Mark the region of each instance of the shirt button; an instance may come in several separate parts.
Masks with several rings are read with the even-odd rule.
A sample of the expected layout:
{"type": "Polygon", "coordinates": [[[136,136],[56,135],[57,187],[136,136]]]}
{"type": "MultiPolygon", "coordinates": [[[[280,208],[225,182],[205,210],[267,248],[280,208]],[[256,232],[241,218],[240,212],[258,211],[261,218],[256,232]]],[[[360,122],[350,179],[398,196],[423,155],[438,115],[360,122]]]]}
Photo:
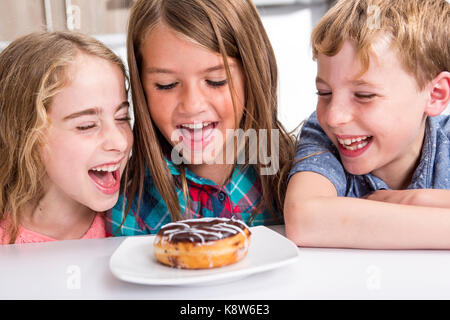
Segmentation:
{"type": "Polygon", "coordinates": [[[218,195],[219,200],[222,202],[224,201],[226,196],[224,192],[220,191],[218,195]]]}

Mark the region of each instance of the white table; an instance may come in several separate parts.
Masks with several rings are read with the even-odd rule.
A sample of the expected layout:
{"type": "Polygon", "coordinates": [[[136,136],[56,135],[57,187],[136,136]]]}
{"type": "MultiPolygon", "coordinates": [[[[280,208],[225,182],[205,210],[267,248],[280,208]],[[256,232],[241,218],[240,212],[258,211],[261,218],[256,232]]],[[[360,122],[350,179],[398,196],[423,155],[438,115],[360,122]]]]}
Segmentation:
{"type": "MultiPolygon", "coordinates": [[[[0,299],[194,299],[250,299],[254,300],[271,299],[374,299],[419,298],[450,299],[450,251],[421,251],[417,250],[401,251],[299,248],[300,258],[296,263],[274,270],[257,274],[232,282],[207,286],[185,286],[181,287],[139,285],[120,281],[112,275],[109,269],[109,258],[126,237],[102,239],[61,241],[35,244],[0,246],[0,299]]],[[[272,229],[284,234],[283,226],[276,226],[272,229]]]]}

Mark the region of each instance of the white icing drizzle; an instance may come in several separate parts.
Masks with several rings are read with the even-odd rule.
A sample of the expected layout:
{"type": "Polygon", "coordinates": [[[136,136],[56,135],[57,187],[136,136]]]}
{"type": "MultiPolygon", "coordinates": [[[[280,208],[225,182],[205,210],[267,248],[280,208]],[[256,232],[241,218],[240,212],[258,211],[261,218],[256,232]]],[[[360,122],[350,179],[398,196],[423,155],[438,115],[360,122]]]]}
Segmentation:
{"type": "Polygon", "coordinates": [[[182,234],[186,234],[186,239],[192,242],[195,242],[194,236],[200,239],[201,243],[204,244],[209,241],[219,240],[224,238],[224,233],[228,233],[232,235],[239,233],[243,234],[245,238],[247,238],[244,230],[248,227],[243,221],[232,218],[231,219],[225,218],[202,218],[200,219],[192,219],[184,220],[181,222],[176,222],[170,223],[162,227],[160,232],[161,232],[163,236],[168,236],[168,240],[171,241],[176,236],[182,234]],[[206,225],[200,222],[210,223],[209,222],[217,221],[217,223],[212,225],[206,225]],[[242,228],[231,223],[236,223],[236,222],[243,226],[242,228]],[[174,227],[179,227],[177,228],[171,229],[174,227]]]}

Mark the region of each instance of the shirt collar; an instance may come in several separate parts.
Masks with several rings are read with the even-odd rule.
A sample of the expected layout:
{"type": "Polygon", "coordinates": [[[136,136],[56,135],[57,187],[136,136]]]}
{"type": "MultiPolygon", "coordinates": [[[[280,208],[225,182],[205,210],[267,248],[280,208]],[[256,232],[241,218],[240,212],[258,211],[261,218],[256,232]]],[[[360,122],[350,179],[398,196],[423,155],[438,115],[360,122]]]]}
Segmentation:
{"type": "Polygon", "coordinates": [[[432,171],[435,160],[437,144],[437,133],[439,125],[437,119],[432,117],[427,117],[426,124],[425,133],[420,162],[415,171],[412,178],[412,183],[408,187],[408,189],[415,189],[432,188],[432,171]]]}
{"type": "MultiPolygon", "coordinates": [[[[193,172],[187,168],[185,170],[186,178],[192,182],[193,182],[200,185],[208,185],[216,187],[219,187],[216,183],[211,180],[201,177],[197,175],[193,172]]],[[[165,156],[165,160],[171,174],[175,176],[179,176],[180,172],[177,166],[171,161],[166,157],[165,156]]],[[[233,180],[236,176],[240,174],[240,170],[241,171],[239,166],[235,166],[232,176],[231,180],[233,180]]]]}

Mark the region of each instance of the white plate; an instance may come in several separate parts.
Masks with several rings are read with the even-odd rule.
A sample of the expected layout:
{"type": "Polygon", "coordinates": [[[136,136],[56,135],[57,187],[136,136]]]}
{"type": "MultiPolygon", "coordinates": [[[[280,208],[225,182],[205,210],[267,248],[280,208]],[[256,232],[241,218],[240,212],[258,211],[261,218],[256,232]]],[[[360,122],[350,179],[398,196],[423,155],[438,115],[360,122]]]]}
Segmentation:
{"type": "Polygon", "coordinates": [[[281,267],[294,262],[298,260],[298,248],[294,243],[276,232],[266,227],[260,226],[250,228],[252,234],[247,256],[237,263],[227,266],[212,269],[192,270],[172,268],[159,263],[153,255],[153,243],[155,236],[138,236],[130,237],[123,241],[110,258],[110,271],[118,278],[124,281],[150,285],[181,285],[204,284],[222,282],[281,267]]]}

